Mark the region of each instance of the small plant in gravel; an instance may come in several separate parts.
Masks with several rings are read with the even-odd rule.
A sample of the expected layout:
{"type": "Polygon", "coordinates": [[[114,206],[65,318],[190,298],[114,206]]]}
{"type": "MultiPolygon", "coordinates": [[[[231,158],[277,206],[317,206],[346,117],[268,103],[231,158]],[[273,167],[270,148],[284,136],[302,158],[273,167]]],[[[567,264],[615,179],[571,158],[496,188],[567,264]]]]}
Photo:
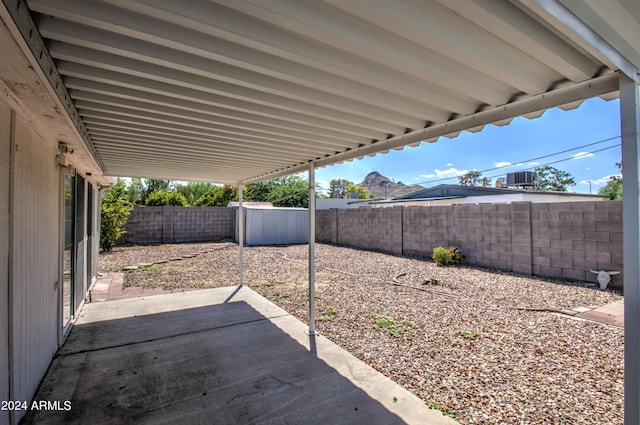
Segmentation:
{"type": "Polygon", "coordinates": [[[426,405],[431,409],[435,410],[439,410],[442,414],[444,416],[454,418],[454,415],[448,411],[447,407],[439,403],[434,401],[429,401],[431,402],[425,402],[426,405]]]}
{"type": "Polygon", "coordinates": [[[437,265],[450,266],[461,266],[464,262],[464,257],[460,251],[457,247],[453,247],[445,248],[441,246],[434,248],[432,256],[434,261],[437,265]]]}
{"type": "Polygon", "coordinates": [[[378,315],[373,325],[373,329],[378,329],[383,328],[387,329],[390,334],[395,337],[406,336],[412,337],[416,335],[415,331],[416,325],[414,322],[404,319],[398,324],[392,317],[385,315],[378,315]]]}
{"type": "Polygon", "coordinates": [[[132,275],[137,272],[148,272],[152,275],[151,276],[155,277],[159,276],[161,271],[162,267],[158,265],[143,265],[136,268],[129,269],[125,269],[125,276],[132,275]]]}
{"type": "Polygon", "coordinates": [[[324,311],[325,315],[333,315],[337,314],[338,311],[336,307],[332,306],[328,306],[324,311]]]}
{"type": "Polygon", "coordinates": [[[474,339],[478,336],[478,332],[472,331],[466,331],[466,330],[461,332],[461,336],[465,339],[473,340],[474,339]]]}
{"type": "Polygon", "coordinates": [[[331,320],[333,315],[336,315],[338,311],[336,307],[332,306],[327,306],[323,312],[324,314],[321,316],[316,318],[316,321],[324,322],[329,321],[331,320]]]}

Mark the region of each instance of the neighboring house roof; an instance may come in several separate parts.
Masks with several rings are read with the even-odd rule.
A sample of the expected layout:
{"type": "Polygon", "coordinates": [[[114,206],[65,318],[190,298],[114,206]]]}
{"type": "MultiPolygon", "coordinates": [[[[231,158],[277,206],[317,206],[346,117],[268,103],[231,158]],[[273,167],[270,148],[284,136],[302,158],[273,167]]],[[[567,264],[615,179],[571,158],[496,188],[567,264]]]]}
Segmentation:
{"type": "Polygon", "coordinates": [[[407,200],[419,200],[430,199],[428,200],[459,198],[474,196],[490,196],[520,193],[530,195],[550,194],[570,197],[574,196],[587,197],[591,196],[595,199],[603,197],[599,195],[582,194],[567,192],[547,191],[504,188],[482,187],[467,186],[442,184],[434,187],[429,188],[393,199],[394,201],[407,200]]]}
{"type": "MultiPolygon", "coordinates": [[[[273,204],[270,202],[256,202],[246,201],[248,202],[243,202],[243,207],[248,208],[272,208],[273,204]]],[[[226,207],[237,207],[239,206],[239,202],[229,202],[226,207]]]]}

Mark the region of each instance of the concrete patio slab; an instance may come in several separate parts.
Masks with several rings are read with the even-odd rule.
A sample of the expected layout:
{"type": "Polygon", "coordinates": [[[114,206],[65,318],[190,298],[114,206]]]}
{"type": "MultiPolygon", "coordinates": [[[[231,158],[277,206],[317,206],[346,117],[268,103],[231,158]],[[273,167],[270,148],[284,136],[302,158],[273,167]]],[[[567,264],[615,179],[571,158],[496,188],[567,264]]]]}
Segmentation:
{"type": "Polygon", "coordinates": [[[37,393],[35,400],[68,402],[71,409],[31,410],[24,419],[23,424],[254,424],[456,424],[453,420],[427,407],[423,401],[357,359],[322,336],[311,337],[305,334],[306,325],[248,288],[230,287],[86,304],[67,341],[54,360],[37,393]]]}

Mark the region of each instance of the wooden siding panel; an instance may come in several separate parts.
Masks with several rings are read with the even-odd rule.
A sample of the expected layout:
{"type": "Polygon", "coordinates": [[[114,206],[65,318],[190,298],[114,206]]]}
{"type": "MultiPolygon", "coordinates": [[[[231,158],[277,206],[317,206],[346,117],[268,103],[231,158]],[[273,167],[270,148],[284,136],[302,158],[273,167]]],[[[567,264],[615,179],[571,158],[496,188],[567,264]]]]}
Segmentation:
{"type": "MultiPolygon", "coordinates": [[[[0,400],[9,400],[9,342],[8,297],[9,233],[9,192],[10,170],[10,143],[11,109],[0,101],[0,400]]],[[[9,424],[9,412],[0,410],[0,424],[9,424]]]]}
{"type": "Polygon", "coordinates": [[[41,379],[44,375],[57,348],[59,294],[57,287],[59,276],[59,228],[61,221],[59,214],[60,198],[60,170],[56,162],[56,142],[47,142],[35,133],[25,121],[17,116],[15,126],[15,175],[13,223],[14,232],[11,280],[12,288],[12,350],[13,354],[12,375],[12,399],[17,400],[31,400],[41,379]]]}

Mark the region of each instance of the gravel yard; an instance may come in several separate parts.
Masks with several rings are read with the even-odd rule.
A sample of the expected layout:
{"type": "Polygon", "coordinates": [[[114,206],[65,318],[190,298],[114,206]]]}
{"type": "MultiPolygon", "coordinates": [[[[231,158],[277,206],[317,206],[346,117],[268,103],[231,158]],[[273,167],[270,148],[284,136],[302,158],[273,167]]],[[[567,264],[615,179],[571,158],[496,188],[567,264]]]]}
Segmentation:
{"type": "MultiPolygon", "coordinates": [[[[623,330],[596,323],[574,320],[545,310],[605,304],[622,298],[618,293],[587,288],[575,283],[533,278],[469,267],[444,268],[427,261],[320,244],[316,253],[317,328],[321,333],[420,397],[429,405],[453,416],[462,424],[623,424],[623,330]]],[[[100,271],[119,271],[124,267],[202,252],[193,258],[142,267],[125,275],[125,286],[160,287],[167,289],[220,287],[238,284],[237,245],[210,243],[117,248],[100,256],[100,271]]],[[[245,284],[302,320],[307,322],[307,245],[281,247],[245,247],[245,284]]]]}

